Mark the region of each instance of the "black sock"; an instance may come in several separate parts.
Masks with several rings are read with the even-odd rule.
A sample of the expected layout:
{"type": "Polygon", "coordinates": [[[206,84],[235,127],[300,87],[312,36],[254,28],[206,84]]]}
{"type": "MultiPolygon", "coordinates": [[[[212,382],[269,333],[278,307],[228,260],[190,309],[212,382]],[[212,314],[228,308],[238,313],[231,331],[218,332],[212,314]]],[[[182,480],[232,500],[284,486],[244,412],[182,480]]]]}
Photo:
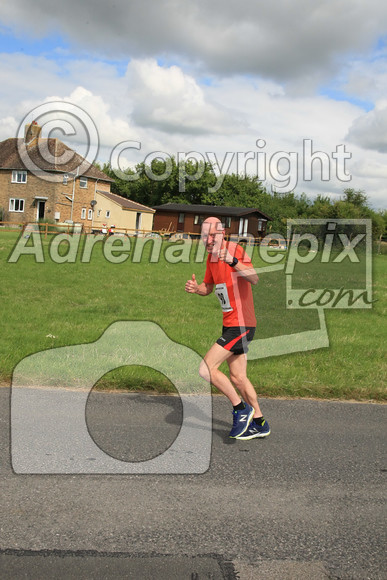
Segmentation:
{"type": "Polygon", "coordinates": [[[262,426],[264,422],[264,417],[262,416],[263,417],[254,418],[254,422],[259,425],[262,426]]]}
{"type": "Polygon", "coordinates": [[[242,402],[235,406],[233,406],[233,409],[237,411],[245,409],[245,405],[243,401],[242,402]]]}

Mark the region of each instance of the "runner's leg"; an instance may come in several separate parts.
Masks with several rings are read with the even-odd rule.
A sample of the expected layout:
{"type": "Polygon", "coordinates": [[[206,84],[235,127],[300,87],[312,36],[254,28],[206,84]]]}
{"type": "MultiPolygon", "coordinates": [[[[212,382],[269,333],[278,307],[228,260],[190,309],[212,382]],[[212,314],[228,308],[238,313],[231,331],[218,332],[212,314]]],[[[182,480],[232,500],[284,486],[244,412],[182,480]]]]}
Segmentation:
{"type": "Polygon", "coordinates": [[[229,378],[222,372],[217,369],[221,364],[235,355],[218,344],[216,342],[207,353],[201,363],[199,371],[200,376],[209,382],[210,382],[220,391],[227,396],[233,406],[235,406],[241,403],[241,397],[239,396],[229,378]]]}
{"type": "Polygon", "coordinates": [[[255,409],[254,418],[261,417],[262,415],[259,405],[256,392],[252,384],[247,376],[247,358],[246,354],[239,354],[237,355],[232,353],[231,357],[227,358],[227,362],[230,370],[230,379],[232,383],[241,395],[245,401],[255,409]]]}

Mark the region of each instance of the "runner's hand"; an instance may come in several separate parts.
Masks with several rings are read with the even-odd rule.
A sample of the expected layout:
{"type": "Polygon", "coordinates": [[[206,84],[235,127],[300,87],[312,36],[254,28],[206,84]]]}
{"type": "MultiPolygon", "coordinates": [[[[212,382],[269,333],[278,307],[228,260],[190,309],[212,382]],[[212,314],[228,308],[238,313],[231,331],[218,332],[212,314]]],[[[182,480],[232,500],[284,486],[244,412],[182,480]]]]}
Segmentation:
{"type": "Polygon", "coordinates": [[[219,249],[219,251],[218,256],[219,260],[228,264],[231,264],[233,260],[233,256],[231,255],[226,247],[219,249]]]}
{"type": "Polygon", "coordinates": [[[185,287],[185,291],[189,293],[196,293],[199,285],[196,280],[195,274],[192,274],[192,278],[186,282],[185,287]]]}

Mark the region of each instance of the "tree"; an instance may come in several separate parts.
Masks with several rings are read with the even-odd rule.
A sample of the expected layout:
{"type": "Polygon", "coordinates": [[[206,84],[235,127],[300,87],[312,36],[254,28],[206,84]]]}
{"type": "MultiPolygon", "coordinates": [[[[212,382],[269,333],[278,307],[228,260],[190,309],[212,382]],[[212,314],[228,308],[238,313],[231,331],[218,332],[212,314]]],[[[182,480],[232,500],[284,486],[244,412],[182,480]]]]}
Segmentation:
{"type": "Polygon", "coordinates": [[[319,194],[311,204],[308,209],[307,216],[312,219],[331,218],[332,216],[332,207],[333,205],[331,200],[329,197],[319,194]]]}
{"type": "Polygon", "coordinates": [[[379,214],[383,220],[384,224],[384,229],[381,235],[382,237],[387,238],[387,210],[381,210],[378,212],[378,216],[379,214]]]}
{"type": "Polygon", "coordinates": [[[109,165],[104,166],[103,171],[115,180],[112,186],[113,192],[143,204],[150,206],[171,202],[193,204],[219,204],[220,199],[217,193],[207,193],[215,186],[216,180],[211,164],[202,162],[196,163],[192,160],[182,161],[177,164],[176,159],[172,157],[165,160],[155,158],[150,165],[140,163],[136,165],[135,171],[129,169],[122,173],[115,170],[109,165]]]}
{"type": "Polygon", "coordinates": [[[153,206],[168,203],[195,204],[256,208],[272,218],[268,231],[287,236],[287,219],[372,219],[373,239],[379,239],[386,231],[386,212],[382,214],[374,212],[368,205],[368,197],[364,191],[351,188],[344,189],[341,200],[333,201],[328,197],[320,194],[312,202],[305,194],[268,192],[258,177],[236,174],[216,175],[211,164],[204,161],[197,162],[193,159],[177,162],[173,156],[165,159],[156,158],[150,164],[138,163],[134,169],[128,169],[120,173],[106,163],[101,170],[114,180],[111,188],[112,192],[148,206],[153,206]]]}
{"type": "Polygon", "coordinates": [[[348,188],[344,190],[344,197],[342,201],[349,203],[357,207],[368,207],[368,197],[363,190],[355,190],[352,188],[348,188]]]}

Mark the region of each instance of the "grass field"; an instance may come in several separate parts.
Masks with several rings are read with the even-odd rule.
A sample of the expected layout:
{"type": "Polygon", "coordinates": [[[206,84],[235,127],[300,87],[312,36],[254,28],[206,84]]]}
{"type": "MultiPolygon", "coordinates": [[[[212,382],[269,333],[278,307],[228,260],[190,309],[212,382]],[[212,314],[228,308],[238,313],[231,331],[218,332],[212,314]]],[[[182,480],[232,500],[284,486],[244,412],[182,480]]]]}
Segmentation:
{"type": "MultiPolygon", "coordinates": [[[[147,320],[159,324],[171,340],[189,347],[202,356],[219,336],[221,328],[221,313],[215,296],[201,297],[184,293],[184,284],[194,271],[199,281],[204,276],[205,262],[195,263],[196,243],[192,246],[191,263],[183,263],[178,259],[182,248],[164,241],[159,262],[150,262],[151,242],[146,244],[140,261],[132,262],[134,239],[126,261],[119,263],[108,262],[102,252],[102,242],[95,245],[89,263],[82,263],[81,258],[85,238],[81,239],[78,256],[73,263],[55,263],[50,257],[51,239],[43,240],[44,263],[36,263],[33,256],[21,256],[15,264],[7,261],[18,238],[17,234],[3,231],[0,235],[1,331],[0,340],[0,378],[3,383],[10,383],[14,366],[26,356],[47,349],[96,341],[113,322],[125,320],[147,320]],[[165,251],[175,256],[177,264],[165,259],[165,251]]],[[[336,309],[325,311],[330,347],[248,361],[249,375],[260,396],[309,397],[383,401],[386,397],[385,379],[386,375],[385,345],[387,336],[385,323],[387,274],[387,256],[374,255],[373,263],[373,305],[371,309],[336,309]]],[[[291,310],[286,306],[285,274],[283,269],[278,271],[263,271],[254,292],[258,324],[256,337],[261,339],[291,334],[320,328],[316,309],[291,310]]],[[[308,288],[325,288],[346,286],[360,288],[365,277],[362,263],[356,268],[345,261],[339,266],[323,267],[316,261],[299,269],[293,285],[308,288]]],[[[149,389],[161,392],[173,391],[174,387],[166,377],[147,367],[127,366],[110,372],[99,380],[96,388],[149,389]]],[[[257,268],[268,267],[255,250],[252,261],[257,268]]],[[[67,250],[62,244],[61,254],[67,250]]]]}

